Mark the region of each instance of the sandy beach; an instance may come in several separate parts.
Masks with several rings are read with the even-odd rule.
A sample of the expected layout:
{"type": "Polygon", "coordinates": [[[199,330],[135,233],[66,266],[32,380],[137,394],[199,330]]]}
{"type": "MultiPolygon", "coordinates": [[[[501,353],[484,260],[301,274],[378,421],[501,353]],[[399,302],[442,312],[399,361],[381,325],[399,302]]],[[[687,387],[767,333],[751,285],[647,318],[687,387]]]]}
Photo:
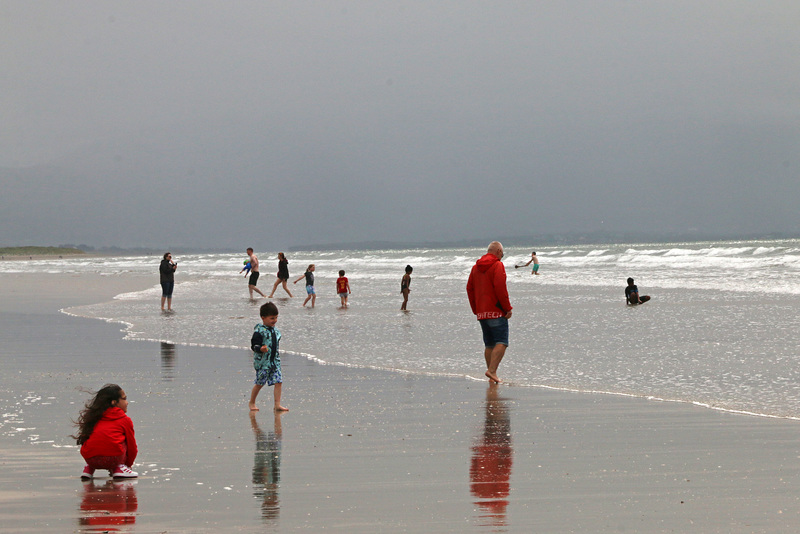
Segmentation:
{"type": "MultiPolygon", "coordinates": [[[[0,532],[203,532],[310,531],[375,532],[788,532],[800,528],[800,464],[796,443],[798,422],[729,414],[689,405],[607,395],[579,394],[524,387],[489,387],[486,383],[316,364],[298,356],[283,357],[285,415],[270,412],[271,390],[265,389],[259,399],[263,410],[251,416],[246,405],[253,374],[249,352],[122,340],[121,326],[63,315],[60,308],[106,300],[116,294],[154,286],[147,277],[13,274],[0,276],[0,348],[5,366],[0,388],[3,419],[0,428],[0,532]],[[78,477],[83,464],[73,440],[71,422],[88,396],[81,390],[95,389],[107,382],[117,382],[127,391],[140,449],[137,481],[117,483],[103,477],[84,484],[78,477]]],[[[476,342],[476,367],[481,364],[480,348],[476,342]]]]}

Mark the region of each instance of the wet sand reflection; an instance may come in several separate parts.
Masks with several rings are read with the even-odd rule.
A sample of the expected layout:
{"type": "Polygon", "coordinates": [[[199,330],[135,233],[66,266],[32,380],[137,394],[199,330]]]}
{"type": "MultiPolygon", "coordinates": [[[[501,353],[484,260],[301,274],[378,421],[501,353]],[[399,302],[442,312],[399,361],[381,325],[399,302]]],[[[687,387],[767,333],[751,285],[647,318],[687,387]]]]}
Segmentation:
{"type": "Polygon", "coordinates": [[[161,359],[162,381],[173,381],[175,377],[175,360],[176,354],[175,345],[171,343],[161,342],[161,359]]]}
{"type": "Polygon", "coordinates": [[[80,532],[96,532],[125,531],[124,526],[131,526],[135,525],[138,508],[138,503],[135,480],[109,480],[102,482],[91,480],[84,482],[84,489],[79,509],[79,520],[80,532]]]}
{"type": "Polygon", "coordinates": [[[507,526],[507,508],[509,503],[510,485],[513,452],[509,411],[505,401],[499,395],[499,388],[495,383],[487,388],[484,427],[476,445],[472,447],[472,455],[470,469],[470,493],[477,499],[475,503],[478,508],[480,526],[499,527],[507,526]]]}
{"type": "Polygon", "coordinates": [[[252,479],[254,490],[254,496],[262,500],[261,509],[262,517],[265,523],[273,525],[278,525],[280,507],[279,500],[279,493],[282,431],[281,426],[281,412],[274,412],[274,431],[266,433],[262,431],[257,421],[255,412],[250,412],[250,418],[256,441],[252,479]]]}

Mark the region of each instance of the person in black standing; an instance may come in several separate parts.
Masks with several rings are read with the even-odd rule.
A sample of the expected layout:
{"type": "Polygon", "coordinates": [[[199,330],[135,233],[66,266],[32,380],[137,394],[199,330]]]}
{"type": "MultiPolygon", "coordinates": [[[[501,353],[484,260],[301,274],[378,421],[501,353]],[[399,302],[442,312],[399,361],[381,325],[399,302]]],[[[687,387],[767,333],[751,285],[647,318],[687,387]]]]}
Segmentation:
{"type": "Polygon", "coordinates": [[[164,253],[164,255],[159,267],[160,277],[160,282],[162,287],[161,310],[164,311],[171,311],[171,307],[172,295],[174,287],[174,273],[177,268],[177,263],[172,262],[172,257],[170,252],[164,253]],[[165,301],[167,305],[167,309],[165,310],[165,301]]]}

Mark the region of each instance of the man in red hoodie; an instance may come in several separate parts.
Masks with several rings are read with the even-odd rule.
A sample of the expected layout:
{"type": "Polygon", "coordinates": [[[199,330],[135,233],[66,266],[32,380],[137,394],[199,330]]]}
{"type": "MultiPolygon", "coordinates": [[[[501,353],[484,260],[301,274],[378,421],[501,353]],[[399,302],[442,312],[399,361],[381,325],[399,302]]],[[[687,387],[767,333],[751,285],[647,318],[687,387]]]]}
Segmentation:
{"type": "Polygon", "coordinates": [[[501,383],[496,373],[508,345],[508,320],[512,315],[512,307],[510,303],[506,283],[506,272],[501,260],[504,254],[501,242],[494,241],[489,245],[487,254],[480,258],[472,268],[466,288],[471,308],[480,323],[483,334],[485,349],[484,353],[487,367],[485,374],[492,383],[501,383]]]}

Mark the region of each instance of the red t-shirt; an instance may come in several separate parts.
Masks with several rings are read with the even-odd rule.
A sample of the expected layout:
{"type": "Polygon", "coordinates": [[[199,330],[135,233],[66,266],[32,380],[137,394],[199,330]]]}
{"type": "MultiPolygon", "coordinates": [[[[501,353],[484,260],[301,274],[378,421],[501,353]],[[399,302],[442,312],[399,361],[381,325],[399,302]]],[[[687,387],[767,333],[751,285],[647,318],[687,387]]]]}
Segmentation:
{"type": "Polygon", "coordinates": [[[347,277],[339,277],[336,282],[337,286],[337,294],[346,293],[348,292],[348,281],[347,277]]]}

